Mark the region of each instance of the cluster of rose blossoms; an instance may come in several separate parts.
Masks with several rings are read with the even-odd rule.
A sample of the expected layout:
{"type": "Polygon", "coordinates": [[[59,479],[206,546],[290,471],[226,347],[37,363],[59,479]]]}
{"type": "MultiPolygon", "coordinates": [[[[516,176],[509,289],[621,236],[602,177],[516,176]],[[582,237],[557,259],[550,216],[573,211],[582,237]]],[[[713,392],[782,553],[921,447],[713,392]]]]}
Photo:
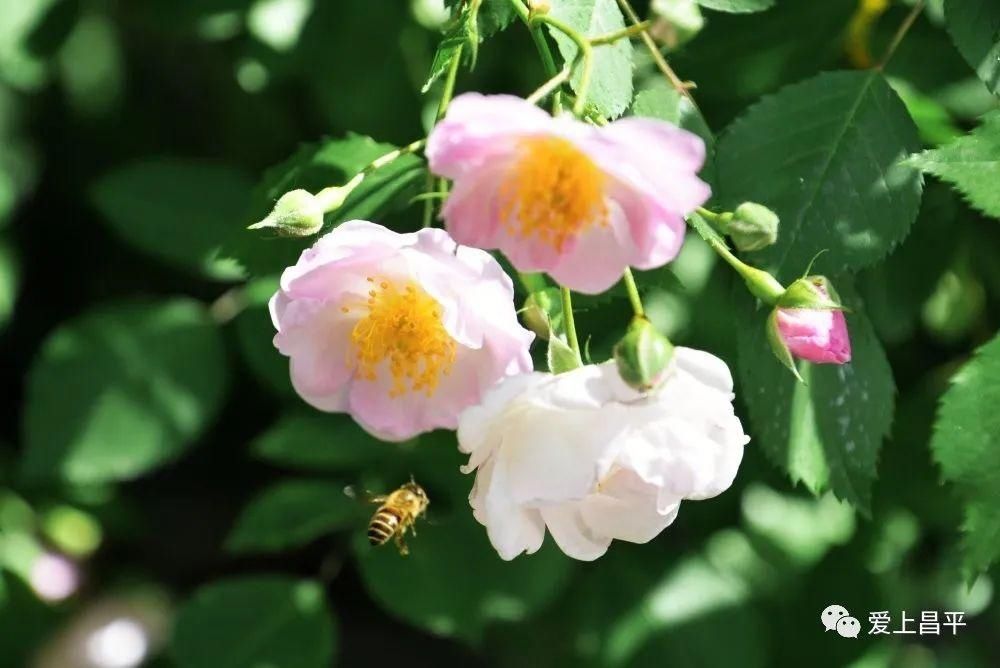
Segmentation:
{"type": "MultiPolygon", "coordinates": [[[[501,250],[519,272],[546,272],[567,289],[591,294],[608,290],[628,268],[649,269],[664,265],[678,255],[686,230],[685,217],[707,200],[711,189],[696,176],[704,161],[705,146],[699,137],[662,121],[629,117],[599,128],[570,118],[554,117],[519,97],[467,94],[457,97],[427,140],[426,153],[431,171],[454,182],[442,213],[446,228],[400,234],[368,221],[350,221],[322,237],[284,272],[271,304],[276,348],[289,358],[294,389],[310,404],[323,411],[349,413],[365,430],[386,441],[405,440],[432,429],[457,429],[459,448],[471,456],[463,471],[477,473],[469,502],[502,559],[538,551],[547,529],[568,556],[590,561],[604,554],[614,538],[644,544],[674,521],[681,501],[711,498],[726,490],[734,480],[748,438],[733,410],[733,381],[726,363],[708,353],[678,346],[651,387],[625,382],[615,362],[585,365],[560,374],[534,372],[529,351],[534,335],[518,323],[512,282],[488,250],[501,250]]],[[[808,309],[795,304],[774,310],[774,325],[788,353],[818,362],[846,362],[851,356],[843,314],[836,308],[808,309]]],[[[825,284],[814,284],[825,299],[825,284]]]]}

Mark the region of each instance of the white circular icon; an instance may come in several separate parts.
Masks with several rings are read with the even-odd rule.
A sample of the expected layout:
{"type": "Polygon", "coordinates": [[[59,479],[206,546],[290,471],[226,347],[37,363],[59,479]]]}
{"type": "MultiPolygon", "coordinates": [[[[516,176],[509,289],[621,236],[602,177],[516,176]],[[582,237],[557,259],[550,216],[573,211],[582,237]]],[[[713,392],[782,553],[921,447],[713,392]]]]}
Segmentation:
{"type": "Polygon", "coordinates": [[[858,619],[850,616],[846,616],[840,618],[836,625],[836,629],[839,635],[846,638],[857,638],[860,632],[860,623],[858,619]]]}
{"type": "Polygon", "coordinates": [[[841,618],[849,617],[849,613],[847,609],[840,605],[834,604],[825,608],[821,615],[821,621],[827,631],[836,630],[837,624],[841,618]]]}

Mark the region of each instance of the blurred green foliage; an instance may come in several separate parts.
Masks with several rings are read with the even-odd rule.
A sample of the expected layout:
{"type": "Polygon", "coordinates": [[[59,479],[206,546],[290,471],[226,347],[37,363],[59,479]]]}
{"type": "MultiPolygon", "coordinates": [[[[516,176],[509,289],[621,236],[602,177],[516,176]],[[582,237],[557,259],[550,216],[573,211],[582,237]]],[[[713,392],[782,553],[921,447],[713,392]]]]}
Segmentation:
{"type": "MultiPolygon", "coordinates": [[[[379,443],[343,417],[312,412],[293,394],[285,360],[274,351],[267,304],[280,272],[309,242],[246,232],[286,190],[342,184],[374,158],[425,135],[436,110],[441,82],[428,82],[443,33],[477,47],[460,68],[458,89],[528,94],[547,78],[529,34],[505,0],[483,0],[476,26],[449,23],[465,2],[342,0],[0,0],[0,412],[0,667],[92,666],[106,652],[138,647],[153,668],[405,665],[986,667],[1000,665],[1000,604],[996,599],[1000,430],[997,424],[1000,230],[997,219],[997,29],[995,3],[985,0],[930,1],[882,73],[857,70],[844,41],[861,3],[854,0],[701,0],[706,28],[668,56],[698,105],[667,86],[640,43],[599,47],[591,102],[604,115],[627,113],[670,120],[701,135],[713,152],[703,172],[722,208],[750,198],[774,208],[783,219],[778,245],[754,259],[794,279],[818,251],[848,304],[856,360],[850,366],[804,368],[801,386],[769,356],[760,312],[713,253],[694,236],[668,268],[637,274],[650,319],[675,341],[721,355],[737,373],[737,407],[753,439],[733,490],[709,503],[691,505],[650,545],[617,544],[597,563],[573,563],[548,541],[538,554],[503,563],[468,510],[469,486],[452,434],[436,432],[402,444],[379,443]],[[433,500],[406,557],[365,544],[363,528],[371,507],[344,495],[344,487],[383,492],[414,475],[433,500]],[[818,615],[830,603],[843,604],[867,625],[867,611],[905,612],[963,610],[968,624],[955,636],[868,636],[851,641],[823,632],[818,615]]],[[[375,172],[325,224],[369,216],[403,231],[418,228],[427,173],[420,157],[409,156],[375,172]]],[[[629,304],[619,290],[579,301],[578,326],[593,360],[607,359],[629,320],[629,304]]],[[[549,0],[554,14],[594,35],[625,25],[614,0],[549,0]]],[[[899,1],[873,16],[863,45],[878,58],[915,3],[899,1]]],[[[576,47],[557,35],[553,51],[571,59],[576,47]]]]}

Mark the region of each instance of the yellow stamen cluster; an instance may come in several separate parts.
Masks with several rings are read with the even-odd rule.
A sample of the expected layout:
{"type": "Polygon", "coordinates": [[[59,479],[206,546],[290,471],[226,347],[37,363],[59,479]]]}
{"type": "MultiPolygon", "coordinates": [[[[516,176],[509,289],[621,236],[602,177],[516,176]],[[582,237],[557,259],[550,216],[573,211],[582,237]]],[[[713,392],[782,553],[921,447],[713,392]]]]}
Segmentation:
{"type": "Polygon", "coordinates": [[[501,217],[511,232],[526,237],[536,237],[541,241],[561,251],[566,242],[592,225],[606,225],[608,216],[604,195],[604,175],[591,159],[569,141],[558,137],[533,137],[521,141],[519,158],[513,164],[499,191],[501,217]]]}
{"type": "MultiPolygon", "coordinates": [[[[449,373],[456,354],[456,344],[442,324],[441,306],[417,285],[407,282],[401,286],[389,280],[378,280],[369,276],[368,281],[371,285],[366,303],[358,307],[366,313],[354,326],[351,333],[351,363],[355,364],[359,377],[375,381],[379,365],[386,360],[393,380],[390,396],[398,396],[410,391],[421,391],[430,397],[436,390],[441,376],[449,373]]],[[[344,305],[341,310],[347,314],[352,308],[344,305]]]]}

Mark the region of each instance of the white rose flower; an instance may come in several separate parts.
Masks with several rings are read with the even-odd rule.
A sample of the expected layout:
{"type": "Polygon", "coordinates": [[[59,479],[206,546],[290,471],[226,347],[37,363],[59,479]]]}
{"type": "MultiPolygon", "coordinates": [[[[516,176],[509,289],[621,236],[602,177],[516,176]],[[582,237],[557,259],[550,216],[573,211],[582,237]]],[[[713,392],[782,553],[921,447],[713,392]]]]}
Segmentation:
{"type": "Polygon", "coordinates": [[[613,538],[641,544],[652,540],[675,519],[682,499],[708,499],[725,491],[733,482],[748,438],[733,410],[732,378],[726,363],[706,352],[677,347],[662,385],[650,393],[641,394],[623,383],[613,362],[590,365],[559,375],[536,373],[508,377],[488,393],[480,405],[467,409],[459,419],[459,448],[471,456],[463,472],[477,471],[470,499],[475,518],[486,527],[491,542],[503,560],[539,550],[547,527],[564,553],[580,560],[593,560],[605,554],[613,538]]]}

